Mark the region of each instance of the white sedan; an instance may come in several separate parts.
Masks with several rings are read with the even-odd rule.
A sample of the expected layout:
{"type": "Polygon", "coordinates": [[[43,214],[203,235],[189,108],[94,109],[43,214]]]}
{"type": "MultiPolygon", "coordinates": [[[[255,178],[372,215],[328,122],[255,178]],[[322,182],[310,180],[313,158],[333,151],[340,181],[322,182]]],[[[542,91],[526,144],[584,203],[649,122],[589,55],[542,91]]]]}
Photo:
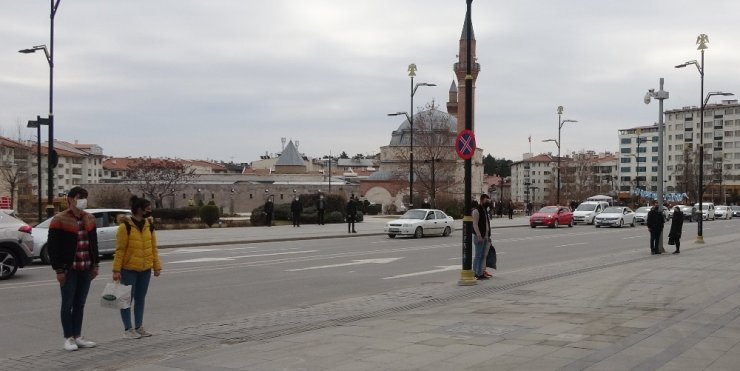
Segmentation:
{"type": "Polygon", "coordinates": [[[595,217],[595,227],[608,226],[622,227],[628,223],[631,227],[635,227],[635,212],[628,207],[613,206],[607,208],[595,217]]]}
{"type": "Polygon", "coordinates": [[[725,206],[716,206],[715,211],[715,218],[720,219],[731,219],[732,217],[732,209],[729,208],[731,207],[725,206]]]}
{"type": "Polygon", "coordinates": [[[452,233],[453,227],[453,218],[444,213],[443,211],[435,209],[411,209],[404,214],[397,220],[387,222],[384,228],[384,232],[391,238],[395,238],[398,235],[412,236],[415,238],[420,238],[427,235],[437,235],[448,236],[452,233]]]}

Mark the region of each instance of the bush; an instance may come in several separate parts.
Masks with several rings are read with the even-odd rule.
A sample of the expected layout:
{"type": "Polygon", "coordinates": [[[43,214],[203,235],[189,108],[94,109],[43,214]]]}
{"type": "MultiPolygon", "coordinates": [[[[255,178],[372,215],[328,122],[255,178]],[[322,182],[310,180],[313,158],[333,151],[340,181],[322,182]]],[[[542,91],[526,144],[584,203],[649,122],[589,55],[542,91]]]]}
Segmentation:
{"type": "Polygon", "coordinates": [[[377,215],[381,213],[382,211],[382,205],[378,204],[371,204],[366,207],[366,214],[371,215],[377,215]]]}
{"type": "Polygon", "coordinates": [[[107,187],[102,187],[96,192],[95,203],[94,207],[101,208],[111,208],[128,209],[130,206],[130,200],[131,196],[127,190],[118,187],[106,186],[107,187]]]}
{"type": "Polygon", "coordinates": [[[186,207],[184,208],[155,208],[153,211],[153,217],[157,219],[181,221],[195,218],[198,214],[198,207],[186,207]]]}
{"type": "Polygon", "coordinates": [[[219,220],[220,216],[220,211],[218,207],[214,204],[209,203],[209,204],[204,206],[200,208],[200,213],[199,211],[201,221],[205,223],[210,227],[219,220]]]}

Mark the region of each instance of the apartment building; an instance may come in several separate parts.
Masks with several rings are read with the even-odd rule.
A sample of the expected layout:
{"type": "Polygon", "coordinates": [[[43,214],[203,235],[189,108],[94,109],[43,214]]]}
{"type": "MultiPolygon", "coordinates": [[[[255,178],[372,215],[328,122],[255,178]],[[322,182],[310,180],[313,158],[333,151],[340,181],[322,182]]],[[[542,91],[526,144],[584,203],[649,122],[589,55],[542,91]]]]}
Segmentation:
{"type": "Polygon", "coordinates": [[[658,158],[659,146],[659,128],[656,124],[651,126],[642,126],[618,130],[619,142],[617,186],[621,193],[637,194],[639,190],[653,192],[657,191],[658,172],[659,164],[658,158]]]}
{"type": "Polygon", "coordinates": [[[510,196],[512,201],[519,203],[530,201],[535,205],[539,205],[546,202],[550,198],[551,186],[553,183],[553,177],[557,162],[557,158],[551,154],[541,154],[534,156],[530,153],[524,153],[522,161],[512,163],[511,168],[511,181],[510,196]]]}

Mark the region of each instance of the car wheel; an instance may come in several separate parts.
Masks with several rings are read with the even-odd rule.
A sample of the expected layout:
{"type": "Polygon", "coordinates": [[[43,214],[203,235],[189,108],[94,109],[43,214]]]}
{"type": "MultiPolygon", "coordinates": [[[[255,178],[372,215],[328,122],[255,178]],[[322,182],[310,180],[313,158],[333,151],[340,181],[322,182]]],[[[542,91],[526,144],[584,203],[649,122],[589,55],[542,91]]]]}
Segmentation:
{"type": "Polygon", "coordinates": [[[390,238],[394,238],[397,236],[394,234],[388,234],[388,237],[390,238]]]}
{"type": "Polygon", "coordinates": [[[600,226],[599,225],[595,225],[595,228],[600,228],[600,226]]]}
{"type": "Polygon", "coordinates": [[[533,229],[537,227],[534,225],[530,225],[532,229],[533,227],[533,229]]]}
{"type": "Polygon", "coordinates": [[[622,219],[620,219],[618,227],[621,228],[622,228],[624,224],[624,220],[622,219]]]}
{"type": "Polygon", "coordinates": [[[414,234],[414,238],[422,238],[423,236],[423,231],[422,227],[417,227],[414,234]]]}
{"type": "Polygon", "coordinates": [[[553,228],[559,228],[559,224],[558,220],[556,220],[552,223],[554,224],[550,227],[553,228]]]}
{"type": "Polygon", "coordinates": [[[634,227],[633,228],[635,227],[635,222],[633,218],[632,224],[631,222],[630,227],[634,227]]]}
{"type": "Polygon", "coordinates": [[[6,247],[0,247],[0,280],[8,279],[13,276],[16,272],[18,268],[18,260],[11,250],[6,247]]]}
{"type": "Polygon", "coordinates": [[[45,244],[42,248],[39,256],[42,263],[45,264],[50,264],[50,259],[47,245],[45,244]]]}
{"type": "Polygon", "coordinates": [[[450,235],[451,235],[451,228],[448,226],[447,228],[446,226],[443,232],[442,236],[446,237],[450,235]]]}
{"type": "Polygon", "coordinates": [[[571,228],[572,228],[574,224],[572,220],[570,220],[569,224],[568,222],[568,227],[571,228]]]}

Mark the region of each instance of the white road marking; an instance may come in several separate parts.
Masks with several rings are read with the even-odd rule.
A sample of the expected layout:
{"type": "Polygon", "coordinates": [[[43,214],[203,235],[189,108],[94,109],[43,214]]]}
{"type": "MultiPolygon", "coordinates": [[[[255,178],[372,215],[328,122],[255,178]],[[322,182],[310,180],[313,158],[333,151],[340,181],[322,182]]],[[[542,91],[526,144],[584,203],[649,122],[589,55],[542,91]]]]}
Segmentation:
{"type": "Polygon", "coordinates": [[[647,237],[645,236],[633,236],[631,237],[623,237],[623,239],[629,239],[640,238],[647,237]]]}
{"type": "Polygon", "coordinates": [[[454,270],[458,269],[462,269],[461,265],[457,265],[443,266],[438,266],[439,269],[432,270],[405,274],[387,277],[382,278],[385,279],[383,280],[402,278],[416,276],[436,273],[454,270]]]}
{"type": "Polygon", "coordinates": [[[331,268],[349,266],[355,265],[368,264],[384,264],[396,261],[402,259],[402,257],[397,258],[384,258],[370,259],[354,260],[353,262],[347,263],[336,264],[317,266],[303,268],[291,269],[285,270],[291,272],[309,270],[331,268]]]}
{"type": "Polygon", "coordinates": [[[168,264],[188,263],[201,262],[224,261],[232,261],[236,259],[243,258],[258,257],[271,256],[291,254],[303,254],[307,253],[316,252],[316,250],[309,250],[307,251],[298,251],[277,253],[267,254],[256,254],[239,256],[219,258],[215,257],[208,257],[193,259],[168,262],[168,264]]]}
{"type": "Polygon", "coordinates": [[[588,243],[584,242],[582,243],[577,243],[567,244],[555,246],[556,247],[565,247],[569,246],[584,245],[588,243]]]}

